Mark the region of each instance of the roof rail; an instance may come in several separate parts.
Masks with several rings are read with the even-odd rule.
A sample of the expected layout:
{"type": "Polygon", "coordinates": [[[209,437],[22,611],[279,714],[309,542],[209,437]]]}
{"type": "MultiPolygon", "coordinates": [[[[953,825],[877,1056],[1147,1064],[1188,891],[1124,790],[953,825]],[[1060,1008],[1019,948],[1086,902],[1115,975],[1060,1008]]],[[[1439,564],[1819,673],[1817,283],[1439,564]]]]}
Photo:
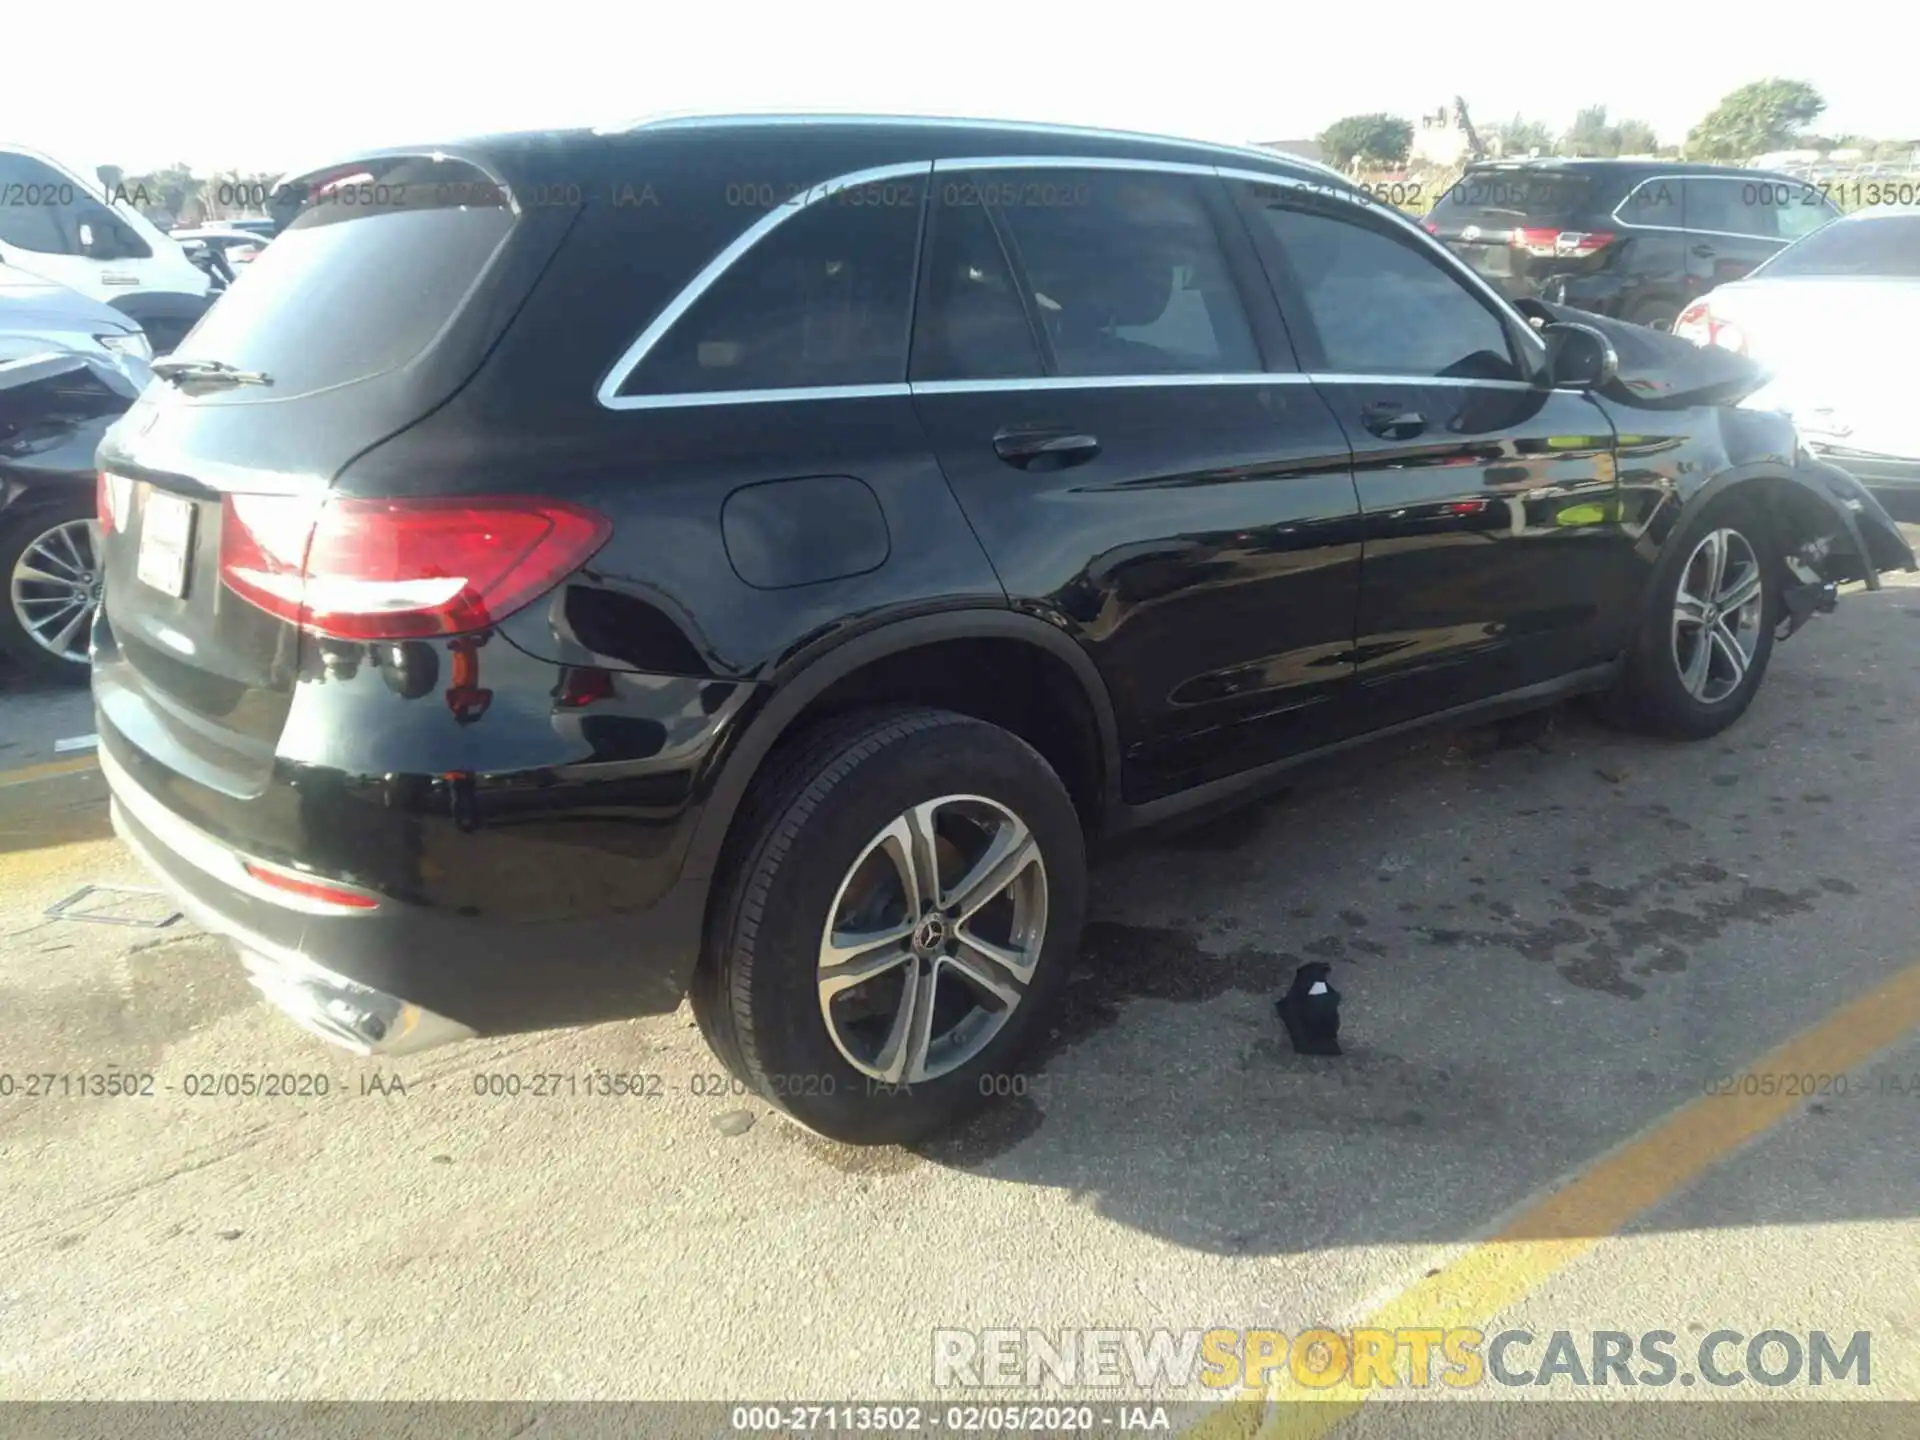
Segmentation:
{"type": "Polygon", "coordinates": [[[594,128],[599,135],[625,134],[639,129],[706,128],[776,124],[807,124],[836,123],[1014,131],[1068,137],[1110,139],[1179,145],[1243,159],[1254,158],[1315,171],[1349,184],[1353,182],[1335,167],[1304,157],[1253,145],[1236,145],[1162,134],[1042,122],[902,114],[872,114],[783,110],[760,112],[668,112],[594,128]]]}

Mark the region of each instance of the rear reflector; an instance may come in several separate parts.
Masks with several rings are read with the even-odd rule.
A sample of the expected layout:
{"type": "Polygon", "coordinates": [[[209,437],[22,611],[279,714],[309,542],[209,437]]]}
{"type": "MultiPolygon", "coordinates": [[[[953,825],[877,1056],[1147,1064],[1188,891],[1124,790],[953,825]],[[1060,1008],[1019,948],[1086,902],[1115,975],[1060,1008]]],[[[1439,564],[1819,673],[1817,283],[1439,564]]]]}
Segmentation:
{"type": "Polygon", "coordinates": [[[536,599],[589,559],[611,535],[611,522],[593,512],[559,501],[530,497],[447,497],[424,499],[370,499],[334,496],[320,502],[298,497],[230,495],[223,501],[221,575],[227,588],[270,613],[319,634],[351,640],[391,640],[448,635],[485,629],[536,599]]]}
{"type": "Polygon", "coordinates": [[[373,897],[302,877],[250,861],[244,865],[247,874],[262,884],[314,902],[346,909],[362,910],[376,908],[379,902],[373,897]]]}
{"type": "Polygon", "coordinates": [[[1582,258],[1598,253],[1614,240],[1611,232],[1580,232],[1549,229],[1522,228],[1512,231],[1511,245],[1532,255],[1543,257],[1582,258]]]}

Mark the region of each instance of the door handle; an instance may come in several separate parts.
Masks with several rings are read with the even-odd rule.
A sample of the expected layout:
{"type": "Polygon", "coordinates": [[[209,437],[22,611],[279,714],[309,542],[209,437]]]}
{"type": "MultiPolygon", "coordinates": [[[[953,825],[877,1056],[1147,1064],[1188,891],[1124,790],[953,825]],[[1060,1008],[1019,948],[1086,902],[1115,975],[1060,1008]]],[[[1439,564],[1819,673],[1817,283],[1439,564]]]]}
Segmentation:
{"type": "Polygon", "coordinates": [[[1057,430],[1003,429],[994,436],[993,444],[997,455],[1008,464],[1020,469],[1053,470],[1083,463],[1096,457],[1102,449],[1097,438],[1089,434],[1057,430]]]}
{"type": "Polygon", "coordinates": [[[1690,248],[1693,255],[1703,258],[1714,258],[1718,252],[1711,246],[1704,244],[1697,244],[1690,248]]]}
{"type": "Polygon", "coordinates": [[[1427,423],[1423,415],[1417,412],[1400,410],[1398,406],[1387,404],[1366,407],[1361,418],[1365,428],[1376,436],[1392,439],[1409,439],[1419,436],[1425,429],[1427,423]]]}

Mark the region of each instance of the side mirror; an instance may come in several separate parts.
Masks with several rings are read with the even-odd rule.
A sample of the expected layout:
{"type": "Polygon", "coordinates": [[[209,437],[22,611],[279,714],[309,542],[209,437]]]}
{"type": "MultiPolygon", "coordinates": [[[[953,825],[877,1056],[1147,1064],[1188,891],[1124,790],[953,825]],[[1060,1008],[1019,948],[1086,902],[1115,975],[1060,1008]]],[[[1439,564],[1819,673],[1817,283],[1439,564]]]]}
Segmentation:
{"type": "Polygon", "coordinates": [[[1608,338],[1596,328],[1575,322],[1553,322],[1540,327],[1540,333],[1547,346],[1549,374],[1555,388],[1590,390],[1602,388],[1616,378],[1618,373],[1618,356],[1608,338]]]}

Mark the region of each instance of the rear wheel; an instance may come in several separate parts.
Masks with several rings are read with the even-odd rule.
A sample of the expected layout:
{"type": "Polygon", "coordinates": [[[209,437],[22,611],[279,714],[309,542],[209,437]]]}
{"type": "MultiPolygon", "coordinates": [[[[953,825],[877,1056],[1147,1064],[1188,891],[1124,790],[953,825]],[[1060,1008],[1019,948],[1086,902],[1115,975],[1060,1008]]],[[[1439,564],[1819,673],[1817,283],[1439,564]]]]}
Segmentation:
{"type": "Polygon", "coordinates": [[[1057,775],[1033,749],[1007,731],[948,711],[898,710],[843,717],[784,745],[737,821],[743,828],[691,998],[704,1035],[735,1076],[815,1132],[849,1143],[899,1143],[923,1136],[976,1107],[1021,1065],[1030,1037],[1066,978],[1083,920],[1085,882],[1084,842],[1073,806],[1057,775]]]}
{"type": "Polygon", "coordinates": [[[1748,708],[1769,664],[1779,612],[1781,568],[1761,513],[1737,491],[1713,502],[1670,540],[1651,589],[1650,609],[1608,711],[1638,728],[1675,738],[1706,738],[1730,726],[1748,708]]]}
{"type": "Polygon", "coordinates": [[[5,606],[0,611],[0,654],[34,679],[78,684],[87,679],[91,625],[101,597],[102,573],[92,496],[38,508],[0,528],[0,578],[5,584],[5,606]]]}

